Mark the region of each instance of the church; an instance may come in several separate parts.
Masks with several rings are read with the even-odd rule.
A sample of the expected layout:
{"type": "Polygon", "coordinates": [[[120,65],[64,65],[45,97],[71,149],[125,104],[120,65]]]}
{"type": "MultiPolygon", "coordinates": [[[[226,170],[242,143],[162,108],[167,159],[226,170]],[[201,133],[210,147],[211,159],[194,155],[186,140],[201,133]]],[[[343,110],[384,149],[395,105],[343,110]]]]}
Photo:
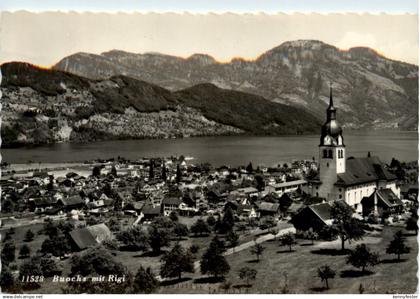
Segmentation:
{"type": "Polygon", "coordinates": [[[319,161],[318,174],[315,178],[308,181],[307,189],[310,195],[323,198],[328,202],[343,200],[357,211],[366,215],[366,207],[370,206],[373,213],[380,214],[378,211],[384,204],[400,204],[400,190],[397,184],[397,177],[388,171],[378,157],[372,156],[368,153],[366,157],[356,158],[352,157],[346,158],[346,148],[343,136],[343,131],[337,120],[337,111],[333,103],[333,98],[332,89],[330,86],[330,96],[329,105],[326,112],[326,121],[322,127],[321,132],[319,148],[319,161]],[[369,202],[372,201],[372,204],[364,204],[369,202]]]}

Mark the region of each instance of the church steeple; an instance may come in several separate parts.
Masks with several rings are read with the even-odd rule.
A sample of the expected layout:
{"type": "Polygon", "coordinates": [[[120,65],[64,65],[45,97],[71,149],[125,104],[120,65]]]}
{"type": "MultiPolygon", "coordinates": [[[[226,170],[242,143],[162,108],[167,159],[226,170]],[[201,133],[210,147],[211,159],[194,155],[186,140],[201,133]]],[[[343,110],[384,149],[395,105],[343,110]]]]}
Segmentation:
{"type": "Polygon", "coordinates": [[[336,119],[336,110],[333,104],[333,95],[332,86],[330,83],[330,100],[329,105],[327,109],[327,121],[332,121],[330,120],[336,119]]]}
{"type": "Polygon", "coordinates": [[[321,134],[320,145],[342,145],[342,131],[341,127],[336,120],[336,109],[333,103],[333,93],[332,86],[330,83],[330,94],[329,105],[326,112],[327,116],[326,121],[322,127],[321,134]]]}

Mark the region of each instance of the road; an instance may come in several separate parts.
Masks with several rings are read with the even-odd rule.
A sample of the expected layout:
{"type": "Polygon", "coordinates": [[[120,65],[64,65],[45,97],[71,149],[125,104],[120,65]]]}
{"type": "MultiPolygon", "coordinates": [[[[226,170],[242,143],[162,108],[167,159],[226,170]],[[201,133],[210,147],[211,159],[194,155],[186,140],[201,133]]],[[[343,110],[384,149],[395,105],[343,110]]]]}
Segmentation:
{"type": "MultiPolygon", "coordinates": [[[[279,232],[275,235],[269,233],[255,239],[256,240],[246,242],[239,245],[235,247],[229,249],[225,251],[223,255],[226,256],[242,251],[249,248],[253,246],[257,243],[259,244],[273,239],[281,236],[290,232],[294,233],[296,232],[294,227],[290,227],[277,231],[279,232]]],[[[196,261],[194,264],[194,269],[199,271],[200,267],[200,261],[196,261]]]]}

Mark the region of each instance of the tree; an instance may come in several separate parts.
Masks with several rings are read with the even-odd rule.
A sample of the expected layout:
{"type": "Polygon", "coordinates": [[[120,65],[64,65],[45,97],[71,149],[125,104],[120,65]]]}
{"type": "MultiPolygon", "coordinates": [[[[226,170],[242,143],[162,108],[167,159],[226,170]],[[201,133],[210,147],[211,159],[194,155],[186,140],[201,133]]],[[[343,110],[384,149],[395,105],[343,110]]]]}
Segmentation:
{"type": "Polygon", "coordinates": [[[355,250],[352,251],[349,255],[346,262],[348,264],[350,264],[357,268],[361,268],[362,273],[365,273],[365,269],[369,266],[373,267],[379,263],[379,257],[378,253],[371,252],[369,248],[364,244],[361,244],[356,246],[355,250]]]}
{"type": "Polygon", "coordinates": [[[181,165],[177,164],[176,175],[176,183],[179,184],[182,179],[182,172],[180,168],[180,166],[181,165]]]}
{"type": "Polygon", "coordinates": [[[148,239],[149,241],[149,235],[139,226],[134,226],[136,227],[129,228],[123,231],[119,232],[116,236],[117,240],[123,243],[126,248],[130,250],[147,250],[149,246],[148,239]]]}
{"type": "Polygon", "coordinates": [[[176,277],[180,280],[183,272],[194,273],[194,265],[192,256],[189,252],[185,251],[181,245],[175,244],[171,251],[165,254],[162,258],[162,262],[161,266],[160,275],[165,278],[169,278],[176,277]]]}
{"type": "Polygon", "coordinates": [[[169,218],[174,222],[177,222],[178,220],[178,216],[176,212],[174,211],[173,211],[169,214],[169,218]]]}
{"type": "Polygon", "coordinates": [[[222,277],[230,271],[230,267],[225,258],[222,254],[224,250],[219,239],[218,240],[217,235],[211,242],[208,248],[202,257],[200,265],[202,274],[209,274],[215,278],[222,277]]]}
{"type": "Polygon", "coordinates": [[[154,179],[155,175],[154,174],[154,160],[152,159],[150,160],[149,171],[149,180],[150,180],[154,179]]]}
{"type": "Polygon", "coordinates": [[[418,233],[418,217],[414,216],[412,216],[406,220],[406,229],[410,231],[415,231],[416,236],[418,233]]]}
{"type": "Polygon", "coordinates": [[[39,283],[37,282],[26,281],[25,279],[28,277],[33,276],[41,276],[42,272],[39,259],[30,259],[26,261],[19,267],[19,281],[25,281],[24,289],[25,288],[36,288],[40,287],[39,283]]]}
{"type": "Polygon", "coordinates": [[[193,234],[202,236],[203,234],[207,235],[210,233],[210,229],[206,222],[202,219],[197,219],[197,220],[191,227],[191,231],[193,234]]]}
{"type": "Polygon", "coordinates": [[[34,232],[33,234],[32,230],[28,229],[25,234],[25,241],[28,242],[32,241],[34,238],[34,232]]]}
{"type": "Polygon", "coordinates": [[[353,211],[351,207],[344,203],[340,202],[335,202],[331,208],[331,215],[333,219],[333,227],[336,231],[341,240],[341,248],[344,252],[345,246],[345,241],[358,240],[362,239],[364,234],[364,230],[358,221],[352,217],[353,211]]]}
{"type": "Polygon", "coordinates": [[[248,267],[244,267],[239,270],[239,277],[240,279],[245,281],[246,282],[246,286],[249,287],[250,285],[250,281],[252,281],[256,279],[257,274],[257,270],[248,267]]]}
{"type": "Polygon", "coordinates": [[[259,175],[255,177],[256,183],[256,188],[259,192],[263,191],[265,187],[265,183],[264,178],[260,175],[259,175]]]}
{"type": "Polygon", "coordinates": [[[110,171],[110,173],[113,177],[117,177],[117,170],[115,166],[113,165],[110,171]]]}
{"type": "Polygon", "coordinates": [[[26,258],[30,256],[30,247],[29,249],[28,245],[24,244],[25,245],[22,245],[19,252],[19,256],[22,258],[26,258]]]}
{"type": "Polygon", "coordinates": [[[253,174],[253,166],[251,162],[247,165],[246,169],[247,173],[251,174],[252,172],[253,174]]]}
{"type": "Polygon", "coordinates": [[[135,293],[144,293],[148,294],[154,292],[159,286],[159,282],[155,277],[149,266],[146,270],[141,265],[135,276],[133,283],[133,289],[135,293]]]}
{"type": "Polygon", "coordinates": [[[163,163],[162,166],[162,170],[161,177],[164,182],[166,182],[167,178],[167,171],[165,163],[163,163]]]}
{"type": "Polygon", "coordinates": [[[311,244],[313,245],[314,244],[314,240],[318,239],[319,236],[317,232],[315,232],[312,228],[308,228],[310,229],[305,232],[305,237],[310,240],[311,240],[311,244]]]}
{"type": "Polygon", "coordinates": [[[227,234],[226,239],[229,243],[230,247],[236,247],[239,243],[239,238],[238,234],[237,234],[232,230],[227,234]]]}
{"type": "Polygon", "coordinates": [[[93,167],[92,172],[92,176],[95,177],[100,177],[101,175],[101,170],[102,166],[97,166],[97,165],[93,167]]]}
{"type": "Polygon", "coordinates": [[[265,247],[264,247],[260,244],[256,243],[251,249],[251,251],[250,249],[251,254],[256,255],[257,260],[258,262],[260,261],[260,257],[263,253],[265,249],[265,247]]]}
{"type": "Polygon", "coordinates": [[[191,245],[189,249],[190,253],[192,254],[196,254],[198,252],[199,248],[199,246],[194,244],[195,245],[191,245]]]}
{"type": "Polygon", "coordinates": [[[127,278],[120,283],[110,282],[105,281],[99,284],[88,280],[84,282],[69,282],[67,285],[67,293],[126,293],[131,284],[131,273],[126,269],[122,263],[118,262],[110,252],[102,246],[98,245],[98,246],[91,247],[81,253],[73,255],[70,261],[70,267],[71,267],[69,276],[73,276],[80,275],[85,277],[98,276],[104,276],[108,277],[111,275],[119,277],[125,276],[127,278]]]}
{"type": "Polygon", "coordinates": [[[152,249],[153,253],[158,254],[161,252],[161,248],[165,246],[168,246],[170,242],[170,232],[168,228],[158,226],[157,224],[152,224],[150,227],[149,233],[149,237],[148,241],[150,246],[152,249]]]}
{"type": "Polygon", "coordinates": [[[52,237],[45,239],[41,246],[41,252],[45,254],[46,253],[50,253],[55,256],[62,258],[65,254],[69,252],[71,248],[66,237],[60,232],[57,236],[52,237]]]}
{"type": "Polygon", "coordinates": [[[189,231],[187,226],[181,223],[176,223],[174,227],[173,232],[178,238],[180,240],[182,237],[187,236],[188,236],[189,231]]]}
{"type": "Polygon", "coordinates": [[[410,251],[410,247],[408,247],[405,243],[405,238],[404,238],[401,230],[399,230],[399,231],[395,233],[394,238],[390,243],[386,250],[387,255],[388,254],[396,254],[398,258],[398,261],[400,261],[400,257],[402,254],[409,253],[410,251]]]}
{"type": "Polygon", "coordinates": [[[329,288],[328,280],[334,278],[336,274],[336,272],[327,265],[318,268],[318,276],[321,280],[321,282],[325,282],[326,289],[330,289],[329,288]]]}
{"type": "Polygon", "coordinates": [[[13,275],[8,268],[4,267],[2,267],[2,270],[0,274],[0,285],[3,293],[11,290],[15,283],[13,275]]]}
{"type": "Polygon", "coordinates": [[[293,234],[294,233],[288,232],[290,233],[285,234],[280,237],[280,242],[282,246],[288,246],[289,248],[289,252],[293,251],[292,250],[292,246],[297,243],[293,234]]]}
{"type": "Polygon", "coordinates": [[[16,249],[14,243],[10,241],[10,242],[5,243],[1,253],[1,261],[6,265],[14,261],[15,259],[15,251],[16,249]]]}
{"type": "Polygon", "coordinates": [[[61,272],[61,270],[58,265],[53,259],[49,258],[41,258],[40,263],[40,265],[42,272],[45,277],[52,277],[52,276],[61,272]]]}
{"type": "Polygon", "coordinates": [[[226,233],[232,230],[234,226],[234,217],[232,209],[229,206],[225,211],[222,219],[221,224],[219,228],[219,233],[226,233]]]}
{"type": "Polygon", "coordinates": [[[206,221],[208,225],[212,227],[216,224],[216,220],[214,216],[213,215],[209,215],[211,216],[208,216],[206,221]]]}

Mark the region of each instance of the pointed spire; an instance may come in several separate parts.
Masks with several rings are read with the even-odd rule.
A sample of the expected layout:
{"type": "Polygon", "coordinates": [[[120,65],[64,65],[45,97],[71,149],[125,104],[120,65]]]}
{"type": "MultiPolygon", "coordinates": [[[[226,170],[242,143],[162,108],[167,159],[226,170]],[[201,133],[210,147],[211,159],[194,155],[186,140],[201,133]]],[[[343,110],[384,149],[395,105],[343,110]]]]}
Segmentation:
{"type": "Polygon", "coordinates": [[[332,82],[330,82],[330,100],[329,107],[333,107],[333,99],[332,86],[332,82]]]}

